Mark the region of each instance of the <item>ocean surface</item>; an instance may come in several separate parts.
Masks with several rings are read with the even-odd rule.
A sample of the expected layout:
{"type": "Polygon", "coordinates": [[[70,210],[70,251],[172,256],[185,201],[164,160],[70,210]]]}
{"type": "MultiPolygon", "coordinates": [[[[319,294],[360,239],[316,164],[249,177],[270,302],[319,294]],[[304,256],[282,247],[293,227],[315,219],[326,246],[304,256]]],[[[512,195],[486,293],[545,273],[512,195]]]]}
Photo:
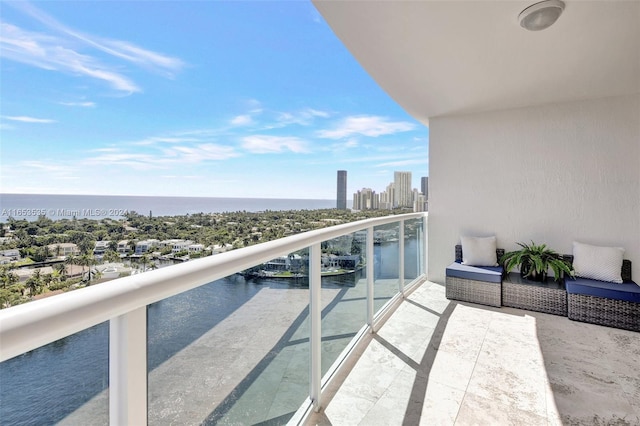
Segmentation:
{"type": "Polygon", "coordinates": [[[128,212],[134,211],[142,215],[169,216],[203,213],[216,213],[241,211],[254,212],[269,210],[306,210],[336,208],[336,201],[323,199],[289,199],[190,197],[134,196],[61,195],[31,194],[0,194],[0,222],[6,222],[9,218],[35,220],[42,214],[53,220],[62,219],[82,218],[95,219],[123,217],[128,212]]]}

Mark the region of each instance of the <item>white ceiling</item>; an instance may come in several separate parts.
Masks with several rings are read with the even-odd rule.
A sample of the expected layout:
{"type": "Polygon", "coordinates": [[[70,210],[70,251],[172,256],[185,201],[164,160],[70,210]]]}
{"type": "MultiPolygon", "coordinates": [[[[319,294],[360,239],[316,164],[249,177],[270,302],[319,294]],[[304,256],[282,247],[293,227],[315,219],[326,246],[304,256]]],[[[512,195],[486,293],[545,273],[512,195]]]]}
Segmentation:
{"type": "Polygon", "coordinates": [[[597,1],[585,0],[567,1],[564,12],[553,26],[546,30],[531,33],[520,27],[516,17],[521,11],[537,1],[426,1],[340,1],[314,0],[314,5],[353,55],[386,92],[409,113],[427,125],[430,117],[635,93],[640,93],[640,1],[597,1]]]}

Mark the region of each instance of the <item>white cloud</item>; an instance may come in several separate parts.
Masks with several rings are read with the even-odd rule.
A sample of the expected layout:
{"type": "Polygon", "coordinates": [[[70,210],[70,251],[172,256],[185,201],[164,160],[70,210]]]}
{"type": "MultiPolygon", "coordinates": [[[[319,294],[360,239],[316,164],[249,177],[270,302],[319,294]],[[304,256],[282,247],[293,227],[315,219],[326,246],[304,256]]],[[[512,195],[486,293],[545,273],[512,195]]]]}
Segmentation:
{"type": "Polygon", "coordinates": [[[83,163],[88,164],[107,166],[125,166],[140,170],[147,170],[161,167],[155,156],[149,154],[139,153],[112,153],[106,152],[108,153],[85,159],[83,163]]]}
{"type": "Polygon", "coordinates": [[[251,114],[259,114],[263,112],[263,108],[261,102],[255,99],[249,99],[245,101],[245,102],[248,109],[251,114]]]}
{"type": "Polygon", "coordinates": [[[197,163],[207,160],[224,160],[240,156],[240,154],[234,150],[234,148],[227,146],[212,144],[205,144],[192,147],[178,146],[165,150],[164,151],[167,157],[174,158],[181,162],[197,163]]]}
{"type": "Polygon", "coordinates": [[[95,102],[90,102],[86,101],[88,102],[59,102],[60,105],[75,107],[84,107],[89,108],[94,107],[96,106],[95,102]]]}
{"type": "Polygon", "coordinates": [[[304,153],[308,152],[307,145],[304,141],[296,137],[286,137],[262,135],[256,135],[243,138],[242,147],[249,152],[258,154],[265,153],[277,153],[285,151],[289,151],[297,153],[304,153]]]}
{"type": "Polygon", "coordinates": [[[253,120],[251,116],[247,114],[248,115],[240,115],[235,117],[231,120],[231,124],[237,126],[244,126],[249,125],[253,123],[253,120]]]}
{"type": "MultiPolygon", "coordinates": [[[[135,150],[126,152],[124,148],[110,147],[98,148],[91,151],[99,154],[84,160],[87,164],[93,164],[130,167],[138,170],[161,169],[183,164],[193,164],[208,161],[222,161],[242,155],[232,147],[210,143],[203,143],[189,146],[177,144],[185,141],[185,138],[151,137],[145,141],[163,142],[170,144],[155,146],[150,143],[137,142],[130,144],[130,148],[135,146],[135,150]]],[[[193,142],[198,139],[188,139],[193,142]]]]}
{"type": "Polygon", "coordinates": [[[68,73],[97,79],[106,82],[114,89],[128,93],[141,92],[139,86],[119,71],[120,66],[112,66],[101,63],[95,57],[80,53],[78,49],[80,42],[86,47],[105,53],[111,56],[160,73],[170,78],[185,65],[181,60],[142,48],[126,41],[105,39],[82,33],[68,27],[49,16],[28,2],[7,2],[7,3],[40,22],[53,31],[57,32],[58,36],[27,31],[9,23],[2,23],[1,29],[3,36],[0,40],[0,55],[4,58],[48,70],[68,73]]]}
{"type": "Polygon", "coordinates": [[[151,145],[155,145],[159,143],[168,144],[180,144],[194,142],[198,142],[202,139],[192,137],[172,136],[164,136],[162,137],[152,137],[146,138],[142,140],[130,143],[133,145],[146,146],[151,145]]]}
{"type": "Polygon", "coordinates": [[[0,57],[47,70],[64,72],[70,74],[86,76],[107,82],[115,89],[129,93],[141,91],[139,87],[129,79],[118,73],[109,69],[90,56],[84,55],[64,46],[65,41],[51,36],[25,31],[13,25],[1,23],[1,31],[3,36],[0,40],[0,57]]]}
{"type": "Polygon", "coordinates": [[[426,157],[424,158],[420,158],[404,160],[395,161],[383,163],[377,165],[374,167],[401,167],[411,165],[415,165],[428,164],[428,161],[426,157]]]}
{"type": "Polygon", "coordinates": [[[56,121],[57,120],[50,119],[46,119],[24,116],[3,116],[3,118],[8,120],[29,123],[35,123],[44,124],[55,123],[56,121]]]}
{"type": "Polygon", "coordinates": [[[160,176],[160,177],[168,179],[201,179],[205,177],[201,175],[162,175],[164,176],[160,176]]]}
{"type": "Polygon", "coordinates": [[[120,150],[119,148],[113,147],[106,147],[102,148],[98,148],[90,150],[90,152],[119,152],[120,150]]]}
{"type": "Polygon", "coordinates": [[[319,131],[318,135],[323,138],[335,139],[339,139],[358,134],[370,137],[375,137],[413,130],[416,126],[412,123],[404,121],[391,121],[387,118],[378,116],[352,116],[344,119],[338,126],[333,129],[319,131]]]}
{"type": "Polygon", "coordinates": [[[49,172],[53,172],[67,174],[71,172],[71,169],[67,166],[56,163],[48,163],[44,161],[21,161],[21,167],[34,168],[43,171],[49,172]]]}
{"type": "Polygon", "coordinates": [[[296,124],[306,126],[312,124],[316,117],[324,118],[328,118],[331,113],[310,108],[307,108],[300,111],[292,112],[283,112],[279,113],[276,119],[280,126],[284,126],[292,124],[296,124]]]}

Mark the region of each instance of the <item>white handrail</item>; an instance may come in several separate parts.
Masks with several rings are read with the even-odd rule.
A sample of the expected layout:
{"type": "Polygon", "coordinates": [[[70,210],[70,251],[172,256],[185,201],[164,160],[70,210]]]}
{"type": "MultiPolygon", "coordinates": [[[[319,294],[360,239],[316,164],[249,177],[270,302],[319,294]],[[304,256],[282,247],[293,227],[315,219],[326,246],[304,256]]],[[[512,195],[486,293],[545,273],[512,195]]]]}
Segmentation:
{"type": "Polygon", "coordinates": [[[364,220],[307,232],[276,240],[148,272],[118,279],[110,282],[81,289],[6,309],[0,311],[0,362],[14,357],[80,331],[150,304],[241,271],[275,258],[337,237],[376,226],[407,220],[424,218],[428,213],[413,213],[364,220]]]}

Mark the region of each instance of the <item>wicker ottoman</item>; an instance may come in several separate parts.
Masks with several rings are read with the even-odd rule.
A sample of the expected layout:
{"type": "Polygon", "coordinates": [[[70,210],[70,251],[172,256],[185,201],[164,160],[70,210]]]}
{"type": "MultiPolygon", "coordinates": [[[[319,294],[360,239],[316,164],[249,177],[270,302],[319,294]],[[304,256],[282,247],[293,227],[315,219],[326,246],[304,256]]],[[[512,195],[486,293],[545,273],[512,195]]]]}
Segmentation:
{"type": "Polygon", "coordinates": [[[569,319],[612,327],[640,332],[640,303],[605,298],[581,294],[568,294],[568,301],[569,305],[568,312],[569,319]]]}
{"type": "Polygon", "coordinates": [[[469,302],[499,307],[501,306],[501,294],[502,268],[489,268],[468,266],[457,263],[452,263],[446,270],[446,297],[449,299],[469,302]]]}
{"type": "Polygon", "coordinates": [[[567,316],[567,293],[563,282],[556,282],[552,280],[548,280],[543,283],[532,282],[521,278],[519,273],[510,273],[502,284],[502,305],[506,306],[558,315],[567,316]]]}
{"type": "Polygon", "coordinates": [[[568,296],[568,315],[569,319],[618,328],[636,331],[640,331],[640,286],[631,281],[623,283],[613,283],[580,278],[573,280],[566,280],[568,296]]]}

